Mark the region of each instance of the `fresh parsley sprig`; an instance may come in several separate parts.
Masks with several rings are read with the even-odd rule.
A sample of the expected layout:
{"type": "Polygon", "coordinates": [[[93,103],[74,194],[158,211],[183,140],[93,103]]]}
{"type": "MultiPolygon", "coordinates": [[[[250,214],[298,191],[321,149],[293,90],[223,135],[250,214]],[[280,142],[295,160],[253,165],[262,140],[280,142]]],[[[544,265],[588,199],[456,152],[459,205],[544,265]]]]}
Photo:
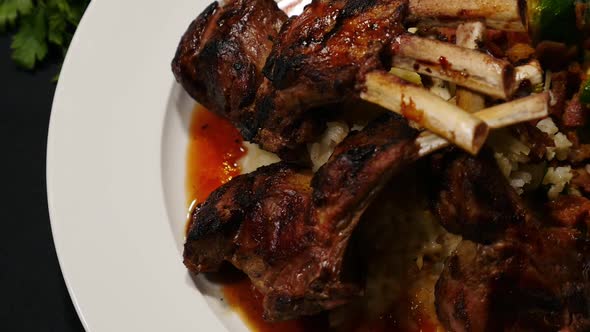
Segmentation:
{"type": "Polygon", "coordinates": [[[27,69],[33,69],[37,64],[45,59],[50,50],[57,50],[64,57],[74,32],[90,0],[0,0],[0,32],[14,31],[12,43],[12,59],[20,66],[27,69]]]}

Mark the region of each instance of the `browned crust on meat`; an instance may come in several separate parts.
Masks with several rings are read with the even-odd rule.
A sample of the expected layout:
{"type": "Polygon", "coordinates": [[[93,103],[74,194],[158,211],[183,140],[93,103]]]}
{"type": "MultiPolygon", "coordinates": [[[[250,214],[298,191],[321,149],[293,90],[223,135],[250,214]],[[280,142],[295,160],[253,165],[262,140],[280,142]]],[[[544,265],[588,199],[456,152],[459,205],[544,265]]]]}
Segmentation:
{"type": "Polygon", "coordinates": [[[382,186],[392,175],[417,158],[416,133],[398,116],[386,115],[368,126],[365,130],[351,135],[339,146],[330,160],[312,177],[311,172],[284,162],[261,168],[250,174],[238,176],[212,193],[208,199],[193,212],[184,254],[185,264],[194,273],[216,270],[222,261],[228,261],[246,273],[263,296],[264,316],[269,320],[281,320],[315,313],[346,303],[363,291],[358,281],[345,278],[342,271],[344,255],[352,232],[365,209],[382,186]]]}
{"type": "Polygon", "coordinates": [[[273,0],[230,0],[221,8],[216,1],[193,21],[182,37],[172,64],[172,70],[177,80],[193,98],[210,110],[228,118],[241,132],[246,139],[250,139],[257,133],[258,128],[252,109],[259,88],[265,79],[261,71],[267,56],[271,52],[272,43],[280,28],[287,18],[273,0]]]}
{"type": "Polygon", "coordinates": [[[587,277],[587,270],[590,263],[590,246],[586,236],[574,228],[561,228],[511,227],[501,239],[489,245],[477,244],[470,241],[463,241],[452,256],[447,261],[446,266],[436,286],[436,306],[439,319],[448,330],[457,332],[463,331],[587,331],[590,327],[590,287],[587,277]]]}
{"type": "Polygon", "coordinates": [[[447,169],[443,172],[446,184],[439,199],[437,212],[443,221],[443,226],[466,237],[446,263],[435,289],[437,314],[441,322],[447,330],[456,332],[463,331],[588,331],[590,327],[590,281],[587,274],[590,264],[590,242],[587,235],[588,204],[586,199],[570,197],[561,199],[550,204],[550,214],[543,216],[547,222],[541,222],[527,209],[522,201],[499,172],[491,157],[484,155],[474,157],[462,155],[457,157],[451,155],[450,162],[446,164],[447,169]]]}
{"type": "Polygon", "coordinates": [[[475,158],[459,152],[449,153],[443,156],[434,157],[434,163],[442,165],[444,169],[439,173],[440,177],[435,185],[433,206],[433,210],[444,227],[451,232],[461,235],[466,238],[484,242],[489,241],[494,238],[509,225],[524,223],[528,218],[525,208],[517,194],[510,186],[501,173],[490,151],[485,149],[479,157],[475,158]]]}
{"type": "Polygon", "coordinates": [[[321,126],[313,115],[316,107],[357,98],[356,83],[362,74],[373,69],[389,69],[388,46],[396,35],[403,32],[402,20],[406,10],[406,0],[316,0],[306,7],[301,15],[289,19],[283,26],[264,67],[264,73],[272,85],[264,91],[257,108],[257,121],[263,130],[253,139],[267,150],[278,152],[285,148],[292,149],[313,139],[321,126]]]}
{"type": "Polygon", "coordinates": [[[293,254],[306,241],[300,241],[303,237],[304,230],[296,227],[307,216],[298,212],[309,210],[311,189],[309,185],[311,173],[297,166],[282,163],[260,168],[256,172],[236,177],[213,192],[205,202],[197,207],[192,214],[185,247],[185,263],[192,272],[197,273],[217,270],[222,261],[231,258],[238,249],[243,253],[254,250],[266,261],[280,260],[283,256],[293,254]]]}
{"type": "Polygon", "coordinates": [[[316,207],[315,215],[319,224],[324,224],[324,220],[342,220],[346,214],[364,206],[385,181],[389,177],[417,159],[417,151],[412,139],[416,136],[416,131],[407,126],[399,116],[387,114],[375,120],[360,132],[353,132],[340,144],[336,148],[327,165],[319,169],[312,181],[314,207],[316,207]],[[351,210],[351,206],[357,208],[351,210]]]}

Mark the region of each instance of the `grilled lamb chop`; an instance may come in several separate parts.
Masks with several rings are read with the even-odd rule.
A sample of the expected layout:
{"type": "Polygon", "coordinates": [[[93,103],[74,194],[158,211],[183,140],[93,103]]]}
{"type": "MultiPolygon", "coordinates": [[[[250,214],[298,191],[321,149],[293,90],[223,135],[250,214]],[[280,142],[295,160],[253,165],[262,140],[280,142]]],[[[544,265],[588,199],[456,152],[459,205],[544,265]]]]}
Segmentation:
{"type": "Polygon", "coordinates": [[[257,110],[258,120],[261,130],[255,141],[271,151],[277,151],[284,147],[293,148],[314,138],[311,131],[297,130],[309,109],[322,105],[358,98],[356,83],[363,80],[363,74],[376,69],[390,69],[391,53],[390,47],[394,38],[405,31],[402,24],[405,15],[407,4],[405,0],[315,0],[305,8],[301,15],[291,18],[284,24],[265,65],[264,72],[272,83],[272,87],[264,92],[264,96],[257,110]]]}
{"type": "Polygon", "coordinates": [[[352,99],[364,99],[410,117],[421,125],[472,153],[477,152],[487,137],[487,127],[482,121],[421,88],[408,95],[407,86],[394,79],[388,79],[379,74],[390,68],[393,60],[399,66],[419,67],[420,71],[504,99],[508,98],[514,80],[512,66],[507,62],[476,51],[441,42],[403,34],[407,0],[316,0],[306,7],[301,15],[293,17],[286,21],[277,35],[277,29],[285,20],[284,14],[269,0],[258,3],[251,0],[235,0],[220,8],[214,4],[194,22],[183,37],[172,66],[177,79],[195,99],[216,112],[228,117],[241,131],[245,139],[258,143],[262,148],[279,154],[285,159],[297,158],[299,150],[319,134],[324,125],[323,112],[317,112],[318,107],[348,102],[352,99]],[[409,111],[414,103],[418,111],[409,111]]]}
{"type": "Polygon", "coordinates": [[[380,57],[395,36],[404,30],[401,24],[405,5],[403,0],[356,1],[348,0],[318,0],[306,7],[302,15],[288,19],[272,0],[231,0],[221,7],[216,3],[209,6],[191,25],[183,36],[172,64],[173,71],[177,79],[192,97],[211,110],[228,118],[240,131],[245,139],[256,142],[264,149],[275,152],[288,159],[296,158],[295,151],[318,135],[323,127],[315,112],[305,112],[312,108],[353,98],[355,80],[362,70],[385,68],[380,57]],[[265,73],[273,82],[267,81],[262,73],[263,65],[265,73]],[[278,36],[278,30],[282,26],[282,32],[278,36]],[[268,57],[275,42],[272,55],[268,57]]]}
{"type": "Polygon", "coordinates": [[[476,158],[455,155],[454,159],[449,162],[444,181],[446,188],[440,196],[442,208],[435,209],[449,230],[463,235],[472,240],[463,240],[454,253],[447,261],[436,287],[436,305],[439,319],[449,331],[590,331],[590,281],[588,275],[590,267],[590,242],[585,231],[566,224],[561,227],[546,225],[537,220],[508,185],[496,169],[492,157],[476,158]],[[476,230],[492,232],[487,236],[478,236],[476,230]],[[460,208],[454,212],[452,206],[460,208]]]}
{"type": "Polygon", "coordinates": [[[517,193],[513,191],[499,170],[490,152],[486,151],[476,159],[462,155],[458,157],[456,152],[433,156],[434,173],[432,179],[436,178],[437,188],[433,191],[436,195],[433,206],[433,210],[438,217],[442,225],[450,232],[461,235],[465,238],[479,242],[486,242],[494,238],[505,230],[508,225],[523,224],[529,216],[517,193]]]}
{"type": "Polygon", "coordinates": [[[227,118],[237,127],[246,139],[250,139],[257,133],[257,126],[254,122],[253,108],[258,90],[265,80],[261,71],[280,28],[287,19],[286,14],[279,9],[274,0],[229,0],[221,7],[216,1],[206,8],[191,24],[181,40],[172,63],[172,69],[176,78],[191,96],[210,110],[227,118]]]}
{"type": "Polygon", "coordinates": [[[377,120],[360,132],[351,133],[338,147],[327,163],[314,176],[307,170],[284,163],[263,167],[252,173],[236,177],[211,194],[209,198],[195,210],[192,216],[184,252],[184,264],[194,273],[216,271],[223,261],[228,261],[247,274],[255,286],[263,295],[264,318],[268,320],[280,320],[316,313],[345,303],[362,293],[362,281],[348,278],[343,268],[343,260],[350,237],[364,211],[385,182],[395,173],[417,158],[418,149],[414,143],[416,132],[397,116],[388,115],[377,120]]]}

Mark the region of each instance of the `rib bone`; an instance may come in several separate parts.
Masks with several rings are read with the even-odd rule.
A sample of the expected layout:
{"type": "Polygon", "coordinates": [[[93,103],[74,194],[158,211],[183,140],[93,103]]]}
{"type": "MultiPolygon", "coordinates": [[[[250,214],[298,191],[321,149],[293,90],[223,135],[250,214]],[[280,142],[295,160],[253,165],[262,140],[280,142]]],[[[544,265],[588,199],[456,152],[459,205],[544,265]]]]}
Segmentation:
{"type": "Polygon", "coordinates": [[[485,123],[472,115],[420,87],[405,82],[390,74],[379,71],[367,73],[364,85],[364,90],[361,94],[362,99],[379,105],[387,109],[400,114],[452,142],[472,154],[476,154],[483,145],[488,133],[488,129],[485,123]]]}
{"type": "MultiPolygon", "coordinates": [[[[548,91],[540,94],[533,95],[495,106],[476,112],[473,115],[484,121],[490,128],[495,129],[505,127],[519,123],[542,118],[548,116],[549,103],[550,97],[548,91]]],[[[425,131],[418,137],[417,142],[419,146],[419,155],[423,156],[450,145],[450,142],[439,136],[431,132],[425,131]]]]}
{"type": "MultiPolygon", "coordinates": [[[[459,46],[470,49],[478,49],[480,42],[482,42],[485,36],[485,27],[483,23],[479,22],[470,22],[459,25],[456,31],[456,44],[459,46]]],[[[467,89],[458,86],[456,93],[456,102],[459,107],[471,113],[481,110],[485,107],[485,100],[484,96],[467,89]]]]}
{"type": "Polygon", "coordinates": [[[496,98],[506,99],[510,96],[514,79],[513,74],[513,66],[508,62],[483,53],[440,41],[422,38],[411,35],[403,35],[396,38],[394,49],[395,55],[392,63],[394,67],[415,71],[421,74],[437,77],[443,79],[496,98]]]}
{"type": "MultiPolygon", "coordinates": [[[[408,22],[417,24],[419,26],[456,26],[465,22],[477,20],[483,21],[488,27],[500,30],[524,32],[526,28],[524,13],[520,5],[521,1],[515,0],[464,0],[452,2],[444,2],[440,0],[409,0],[409,9],[408,22]]],[[[305,6],[312,2],[309,0],[279,0],[277,2],[280,8],[290,16],[300,14],[305,6]]]]}
{"type": "Polygon", "coordinates": [[[491,107],[478,112],[474,114],[479,118],[487,123],[490,128],[495,129],[504,127],[519,123],[537,119],[548,116],[548,110],[550,97],[548,92],[538,94],[529,96],[491,107]]]}
{"type": "Polygon", "coordinates": [[[526,29],[524,11],[521,5],[524,1],[512,0],[470,0],[452,1],[430,0],[409,0],[409,21],[414,22],[420,26],[455,26],[465,21],[482,20],[489,27],[494,29],[503,30],[524,32],[526,29]]]}

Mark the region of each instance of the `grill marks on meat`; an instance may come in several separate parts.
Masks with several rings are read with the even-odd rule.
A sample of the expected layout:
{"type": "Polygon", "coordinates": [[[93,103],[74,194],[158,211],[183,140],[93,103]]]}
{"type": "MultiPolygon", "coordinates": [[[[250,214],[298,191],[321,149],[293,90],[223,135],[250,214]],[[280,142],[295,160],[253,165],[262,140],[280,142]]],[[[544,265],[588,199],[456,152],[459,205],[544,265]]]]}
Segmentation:
{"type": "Polygon", "coordinates": [[[190,26],[182,38],[172,65],[175,76],[192,97],[211,110],[228,118],[241,132],[244,138],[259,144],[263,149],[277,153],[285,159],[297,159],[299,150],[320,133],[324,126],[318,107],[352,99],[356,95],[355,84],[368,70],[389,68],[391,39],[404,31],[402,23],[406,8],[406,0],[315,0],[299,16],[288,19],[272,0],[231,0],[221,8],[216,2],[209,6],[190,26]]]}
{"type": "Polygon", "coordinates": [[[261,131],[254,140],[270,151],[276,151],[286,147],[291,149],[312,139],[315,133],[309,112],[315,107],[354,98],[358,94],[355,90],[355,85],[364,73],[373,69],[389,69],[389,47],[393,38],[404,31],[402,24],[406,9],[406,2],[402,0],[316,0],[306,7],[300,16],[290,18],[282,29],[264,68],[264,73],[272,83],[264,92],[264,101],[258,105],[257,115],[261,131]]]}
{"type": "MultiPolygon", "coordinates": [[[[446,328],[452,331],[590,331],[590,243],[582,223],[574,223],[572,219],[586,219],[587,210],[572,207],[568,202],[557,203],[561,209],[564,204],[570,206],[569,212],[553,215],[563,220],[554,225],[544,225],[523,208],[524,204],[508,185],[499,185],[503,177],[494,169],[493,159],[484,155],[476,158],[460,155],[449,160],[444,182],[453,185],[458,189],[470,181],[482,187],[468,192],[490,202],[487,206],[479,204],[477,197],[455,204],[464,205],[476,200],[475,206],[492,209],[501,201],[502,210],[494,210],[498,213],[506,213],[504,230],[496,229],[492,236],[482,239],[472,234],[469,226],[464,233],[451,223],[449,229],[472,238],[462,242],[447,262],[436,287],[436,305],[439,318],[446,328]],[[489,184],[481,182],[486,177],[489,184]]],[[[489,223],[488,213],[462,213],[463,223],[470,226],[489,223]]],[[[463,196],[443,196],[446,205],[454,199],[463,199],[463,196]]]]}
{"type": "Polygon", "coordinates": [[[177,80],[191,96],[210,110],[228,118],[241,132],[245,139],[251,139],[257,131],[253,109],[258,89],[265,79],[261,71],[280,28],[287,18],[273,0],[230,0],[222,7],[216,2],[212,4],[192,22],[182,38],[172,63],[172,69],[177,80]]]}
{"type": "MultiPolygon", "coordinates": [[[[362,293],[361,283],[343,271],[345,250],[361,215],[387,180],[417,158],[416,133],[400,118],[389,115],[351,135],[337,147],[332,157],[315,175],[308,170],[284,162],[261,168],[253,173],[237,177],[217,190],[193,212],[184,251],[184,263],[194,273],[218,270],[222,262],[228,261],[246,273],[264,297],[265,319],[281,320],[314,313],[340,305],[362,293]]],[[[389,69],[393,39],[404,31],[402,24],[407,5],[406,0],[314,0],[300,16],[288,20],[272,0],[230,0],[223,6],[213,3],[191,24],[182,39],[172,64],[174,75],[192,97],[211,110],[228,118],[239,128],[243,136],[284,157],[312,139],[323,126],[313,110],[323,105],[353,100],[364,74],[375,69],[389,69]]],[[[590,246],[587,235],[589,203],[578,198],[563,198],[550,204],[549,209],[554,225],[543,225],[534,218],[503,178],[491,157],[484,153],[478,158],[452,153],[436,160],[443,180],[435,196],[434,209],[448,230],[463,235],[465,239],[449,259],[436,286],[436,305],[439,319],[450,331],[590,331],[590,246]]],[[[552,90],[557,102],[551,109],[551,114],[567,126],[576,127],[585,123],[588,111],[571,101],[571,80],[580,77],[565,71],[554,75],[552,90]]],[[[528,130],[521,133],[534,137],[537,133],[528,130]]]]}
{"type": "Polygon", "coordinates": [[[386,114],[375,120],[368,126],[360,132],[353,132],[342,142],[337,147],[326,165],[320,168],[312,180],[313,192],[314,219],[321,225],[331,225],[330,231],[342,231],[341,227],[334,228],[333,220],[347,220],[353,218],[357,218],[356,214],[363,212],[371,198],[375,195],[392,175],[398,172],[409,163],[415,161],[417,157],[414,144],[408,141],[416,135],[416,131],[412,129],[396,115],[386,114]]]}
{"type": "MultiPolygon", "coordinates": [[[[206,201],[193,212],[184,252],[184,261],[190,271],[199,272],[216,271],[224,260],[233,255],[237,245],[244,256],[254,251],[264,260],[271,261],[279,259],[288,251],[296,252],[299,245],[305,237],[306,229],[305,224],[306,215],[299,211],[309,211],[311,190],[309,183],[311,173],[296,166],[283,163],[280,163],[261,168],[253,173],[236,177],[213,192],[206,201]]],[[[252,265],[253,273],[263,273],[254,271],[258,267],[252,265]]]]}
{"type": "Polygon", "coordinates": [[[305,8],[302,15],[288,19],[272,0],[232,0],[222,7],[215,3],[209,6],[190,26],[182,38],[172,65],[175,76],[192,97],[211,110],[230,119],[246,139],[259,144],[266,150],[277,153],[286,159],[297,159],[299,150],[320,133],[324,125],[316,108],[354,98],[356,80],[369,70],[390,68],[389,46],[393,38],[404,31],[402,24],[406,6],[406,0],[317,0],[305,8]]]}
{"type": "Polygon", "coordinates": [[[235,178],[215,191],[192,215],[184,253],[184,264],[194,273],[215,271],[223,261],[228,261],[246,273],[264,297],[265,320],[280,320],[316,313],[347,302],[362,293],[361,283],[357,280],[349,280],[343,268],[343,259],[351,234],[369,203],[390,176],[417,158],[417,148],[414,143],[416,132],[408,127],[404,120],[396,116],[388,115],[369,125],[361,132],[355,133],[343,141],[328,162],[314,176],[308,171],[286,163],[278,163],[235,178]]]}
{"type": "Polygon", "coordinates": [[[588,331],[590,327],[588,274],[590,247],[586,238],[577,230],[569,228],[518,228],[511,228],[500,240],[488,245],[480,244],[465,240],[459,246],[454,255],[450,257],[436,287],[436,302],[439,318],[450,331],[588,331]]]}
{"type": "Polygon", "coordinates": [[[353,92],[355,80],[360,70],[370,70],[382,68],[380,56],[391,43],[393,38],[405,31],[401,22],[405,13],[405,3],[401,0],[317,0],[307,7],[301,15],[289,19],[282,29],[264,68],[264,72],[278,90],[296,87],[311,91],[325,91],[327,97],[340,101],[342,92],[353,92]]]}
{"type": "Polygon", "coordinates": [[[464,154],[456,152],[432,157],[438,171],[439,187],[435,189],[436,196],[434,200],[433,209],[443,226],[452,233],[459,234],[465,238],[483,242],[487,242],[493,239],[509,225],[523,223],[528,219],[528,215],[517,193],[513,191],[502,175],[489,151],[484,151],[478,159],[471,158],[464,154]]]}

